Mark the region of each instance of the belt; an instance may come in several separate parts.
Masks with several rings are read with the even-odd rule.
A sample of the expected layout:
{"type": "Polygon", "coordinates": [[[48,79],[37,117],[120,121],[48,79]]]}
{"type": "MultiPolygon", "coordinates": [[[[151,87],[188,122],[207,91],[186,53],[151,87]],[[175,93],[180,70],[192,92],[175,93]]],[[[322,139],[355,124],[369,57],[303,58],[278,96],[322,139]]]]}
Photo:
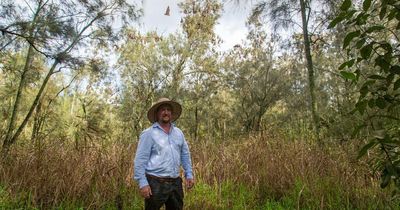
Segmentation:
{"type": "Polygon", "coordinates": [[[180,177],[175,178],[167,177],[158,177],[153,175],[147,174],[146,173],[146,177],[149,179],[153,179],[156,180],[160,182],[174,182],[180,179],[180,177]]]}

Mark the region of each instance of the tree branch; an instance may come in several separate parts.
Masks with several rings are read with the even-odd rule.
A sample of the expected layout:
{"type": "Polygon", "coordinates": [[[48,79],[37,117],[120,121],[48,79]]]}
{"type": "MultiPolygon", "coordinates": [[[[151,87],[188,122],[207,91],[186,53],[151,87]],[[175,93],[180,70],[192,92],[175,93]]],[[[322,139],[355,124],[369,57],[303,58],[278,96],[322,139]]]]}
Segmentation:
{"type": "Polygon", "coordinates": [[[10,44],[17,38],[15,36],[14,38],[10,40],[10,41],[0,48],[0,53],[2,51],[10,44]]]}
{"type": "MultiPolygon", "coordinates": [[[[4,28],[0,28],[0,30],[3,34],[5,33],[10,34],[15,36],[20,37],[26,40],[29,44],[31,46],[39,53],[43,55],[47,58],[54,58],[51,55],[47,54],[44,52],[38,49],[35,45],[32,40],[32,37],[28,37],[24,35],[11,31],[8,30],[4,28]]],[[[16,39],[15,37],[14,40],[16,39]]],[[[1,49],[2,50],[4,47],[1,49]]]]}

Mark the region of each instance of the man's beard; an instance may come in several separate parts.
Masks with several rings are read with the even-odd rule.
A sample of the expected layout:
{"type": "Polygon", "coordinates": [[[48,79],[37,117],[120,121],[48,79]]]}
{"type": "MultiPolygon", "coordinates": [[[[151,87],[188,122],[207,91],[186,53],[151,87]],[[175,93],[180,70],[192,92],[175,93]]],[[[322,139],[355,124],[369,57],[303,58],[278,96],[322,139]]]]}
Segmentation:
{"type": "Polygon", "coordinates": [[[165,117],[161,117],[161,120],[159,120],[163,123],[170,123],[171,121],[171,117],[168,117],[166,120],[165,117]]]}

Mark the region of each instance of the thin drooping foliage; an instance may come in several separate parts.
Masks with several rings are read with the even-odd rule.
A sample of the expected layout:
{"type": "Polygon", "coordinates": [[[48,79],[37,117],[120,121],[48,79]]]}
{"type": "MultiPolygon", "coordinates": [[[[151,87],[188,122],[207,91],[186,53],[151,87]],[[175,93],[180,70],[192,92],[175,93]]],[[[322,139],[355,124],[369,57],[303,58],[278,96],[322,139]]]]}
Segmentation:
{"type": "Polygon", "coordinates": [[[115,17],[119,17],[123,23],[128,23],[130,18],[136,18],[137,14],[136,9],[134,5],[125,1],[56,1],[40,0],[38,1],[30,1],[20,2],[6,1],[1,3],[1,10],[4,11],[4,18],[1,23],[1,31],[5,39],[4,40],[1,47],[3,51],[14,46],[27,46],[27,51],[23,68],[13,70],[22,73],[16,74],[16,78],[19,82],[12,108],[10,119],[8,121],[8,128],[3,140],[2,149],[3,156],[7,156],[8,150],[17,140],[25,128],[33,113],[38,105],[45,89],[51,77],[66,67],[73,69],[87,61],[76,56],[78,47],[93,40],[92,44],[104,45],[113,39],[113,30],[111,26],[115,17]],[[27,77],[32,69],[34,59],[40,59],[40,57],[51,64],[47,72],[38,77],[42,79],[39,88],[29,109],[26,113],[20,111],[24,89],[27,87],[27,77]],[[17,123],[19,115],[23,119],[17,127],[17,123]]]}
{"type": "MultiPolygon", "coordinates": [[[[260,1],[254,8],[252,14],[253,17],[262,16],[267,16],[271,21],[275,31],[282,27],[282,28],[287,29],[293,26],[299,26],[302,33],[303,50],[303,56],[305,60],[305,64],[307,71],[309,95],[309,102],[311,114],[313,121],[317,139],[320,141],[319,139],[321,127],[320,118],[317,108],[317,100],[315,80],[315,72],[313,58],[311,50],[311,36],[312,34],[311,24],[318,25],[321,27],[320,29],[316,28],[315,29],[320,31],[324,24],[319,24],[317,17],[323,9],[312,5],[313,1],[303,0],[283,0],[285,1],[272,0],[268,1],[260,1]]],[[[322,5],[326,2],[323,1],[318,2],[322,5]]]]}

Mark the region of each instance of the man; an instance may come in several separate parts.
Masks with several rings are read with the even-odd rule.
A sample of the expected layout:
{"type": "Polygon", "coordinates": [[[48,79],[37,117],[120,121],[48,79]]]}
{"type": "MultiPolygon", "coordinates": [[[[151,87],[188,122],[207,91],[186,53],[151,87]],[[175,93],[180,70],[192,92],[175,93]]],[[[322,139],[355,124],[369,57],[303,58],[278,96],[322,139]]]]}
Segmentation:
{"type": "Polygon", "coordinates": [[[183,168],[186,182],[185,184],[188,189],[193,188],[194,182],[190,154],[188,145],[181,130],[171,123],[179,118],[182,111],[181,105],[179,103],[172,101],[167,98],[161,98],[148,110],[147,117],[153,125],[142,132],[139,141],[134,162],[134,179],[138,182],[140,190],[140,194],[145,200],[145,209],[159,209],[165,204],[167,210],[176,210],[183,209],[183,195],[182,180],[179,175],[181,164],[183,168]]]}

